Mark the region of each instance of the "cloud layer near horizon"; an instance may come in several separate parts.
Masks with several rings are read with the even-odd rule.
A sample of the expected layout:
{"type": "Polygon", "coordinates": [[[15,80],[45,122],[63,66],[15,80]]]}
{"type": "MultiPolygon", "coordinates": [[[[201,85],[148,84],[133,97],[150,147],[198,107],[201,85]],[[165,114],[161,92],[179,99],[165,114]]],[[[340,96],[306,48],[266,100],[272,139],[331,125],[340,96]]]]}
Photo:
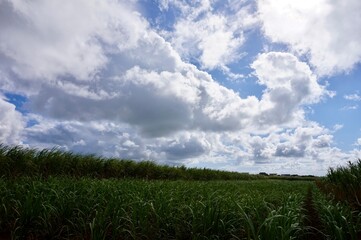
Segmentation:
{"type": "MultiPolygon", "coordinates": [[[[16,93],[27,97],[26,109],[30,113],[21,115],[3,96],[0,100],[1,117],[0,140],[6,143],[22,143],[30,146],[45,147],[59,146],[71,150],[137,159],[154,159],[162,163],[175,164],[203,162],[221,163],[225,168],[232,169],[240,166],[254,166],[258,164],[267,164],[276,171],[286,171],[293,164],[316,166],[315,173],[322,172],[330,165],[330,156],[340,156],[341,160],[353,157],[332,146],[332,131],[306,119],[304,107],[333,95],[326,88],[318,83],[317,77],[308,65],[292,53],[271,51],[257,55],[250,67],[258,82],[264,89],[261,97],[250,96],[243,98],[235,91],[221,85],[206,72],[189,63],[189,58],[197,58],[203,69],[225,68],[239,57],[240,49],[245,40],[243,33],[249,26],[257,23],[253,12],[243,6],[227,10],[234,12],[233,18],[222,16],[222,12],[213,13],[210,1],[203,1],[195,7],[185,2],[176,6],[181,9],[181,19],[175,23],[173,32],[161,33],[151,28],[147,20],[140,15],[135,2],[131,4],[126,1],[46,1],[38,0],[29,2],[1,0],[0,5],[2,19],[0,26],[5,31],[0,37],[0,86],[3,91],[16,93]],[[249,16],[249,24],[241,25],[235,20],[237,16],[249,16]],[[219,43],[216,51],[212,49],[215,42],[219,43]],[[228,36],[219,42],[217,36],[228,36]],[[183,31],[198,32],[193,36],[183,31]],[[27,127],[26,121],[37,122],[27,127]],[[191,46],[188,50],[182,46],[191,46]]],[[[347,66],[334,64],[321,67],[317,61],[310,60],[323,73],[329,73],[329,68],[348,70],[358,59],[358,54],[347,66]]],[[[259,6],[264,29],[267,36],[267,13],[263,13],[262,6],[266,2],[260,1],[259,6]]],[[[290,41],[277,37],[269,36],[276,41],[290,41]]],[[[306,46],[312,57],[312,46],[306,46]]]]}

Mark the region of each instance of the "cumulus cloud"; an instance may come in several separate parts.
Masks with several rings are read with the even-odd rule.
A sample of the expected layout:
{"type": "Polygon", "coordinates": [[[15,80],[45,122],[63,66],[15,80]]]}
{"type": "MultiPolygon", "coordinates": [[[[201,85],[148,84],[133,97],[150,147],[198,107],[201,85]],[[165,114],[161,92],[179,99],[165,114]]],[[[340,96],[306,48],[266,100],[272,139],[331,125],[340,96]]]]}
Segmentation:
{"type": "Polygon", "coordinates": [[[0,94],[0,143],[9,144],[17,144],[21,143],[21,138],[22,132],[25,126],[25,122],[21,114],[22,113],[17,112],[14,105],[6,101],[6,98],[0,94]]]}
{"type": "Polygon", "coordinates": [[[267,139],[263,138],[259,136],[255,136],[250,138],[250,151],[251,155],[250,159],[256,162],[256,163],[260,163],[269,162],[271,155],[272,157],[272,152],[273,150],[267,142],[267,139]]]}
{"type": "Polygon", "coordinates": [[[267,169],[268,172],[309,174],[316,174],[325,173],[330,166],[336,166],[346,162],[355,160],[355,154],[351,152],[346,153],[334,146],[333,137],[329,130],[315,123],[307,122],[302,126],[295,128],[284,129],[280,131],[271,133],[266,135],[250,135],[240,134],[232,136],[242,142],[243,149],[239,149],[238,152],[243,152],[238,163],[247,169],[244,163],[251,162],[249,169],[252,171],[252,166],[262,165],[263,169],[267,169]]]}
{"type": "Polygon", "coordinates": [[[31,79],[53,79],[59,76],[73,75],[77,80],[89,80],[99,72],[107,63],[107,54],[113,50],[105,46],[116,44],[119,49],[130,48],[135,45],[140,33],[144,30],[144,24],[140,18],[133,17],[134,13],[128,9],[129,4],[119,3],[115,1],[64,1],[60,2],[39,0],[33,1],[1,1],[1,15],[2,19],[0,25],[2,32],[0,39],[0,61],[4,64],[8,64],[12,71],[22,78],[31,79]]]}
{"type": "Polygon", "coordinates": [[[228,64],[238,60],[243,54],[240,49],[245,42],[244,31],[257,23],[257,19],[254,15],[250,6],[241,6],[231,3],[225,4],[223,11],[214,12],[212,1],[197,1],[190,3],[179,1],[163,1],[162,5],[162,9],[167,9],[170,5],[180,10],[181,14],[176,21],[173,27],[174,29],[165,34],[170,40],[175,49],[180,53],[182,57],[188,61],[199,63],[205,69],[223,68],[228,64]]]}
{"type": "Polygon", "coordinates": [[[304,113],[302,107],[306,104],[310,104],[318,102],[324,96],[329,93],[322,86],[318,84],[316,76],[311,71],[307,64],[298,60],[295,56],[289,53],[275,52],[270,52],[259,55],[257,59],[251,65],[254,70],[260,84],[266,87],[259,105],[259,114],[256,119],[256,122],[261,125],[280,125],[284,123],[297,122],[302,121],[304,113]]]}
{"type": "Polygon", "coordinates": [[[93,121],[87,122],[50,120],[37,116],[31,116],[40,123],[25,130],[25,143],[30,146],[43,147],[51,147],[55,145],[67,150],[85,153],[96,153],[108,157],[116,157],[140,160],[155,160],[159,163],[164,163],[173,165],[202,163],[215,164],[221,163],[224,169],[228,170],[249,171],[259,171],[256,166],[262,165],[268,171],[284,173],[319,174],[325,173],[329,166],[336,166],[355,158],[355,153],[343,153],[340,149],[333,147],[333,138],[330,131],[315,123],[307,123],[302,127],[286,129],[265,135],[253,135],[243,131],[225,132],[219,132],[185,131],[176,133],[169,136],[154,138],[145,138],[130,126],[126,124],[119,124],[109,121],[93,121]]]}
{"type": "Polygon", "coordinates": [[[44,88],[36,95],[30,97],[28,107],[34,111],[43,115],[57,119],[82,121],[103,120],[109,120],[119,122],[125,122],[135,127],[146,136],[163,136],[181,130],[187,130],[198,129],[208,131],[232,130],[243,128],[251,121],[251,109],[258,101],[253,96],[243,100],[233,91],[221,86],[207,75],[193,70],[186,71],[184,75],[179,73],[147,71],[138,67],[131,68],[120,78],[106,83],[117,86],[117,94],[111,97],[102,99],[94,99],[83,96],[74,95],[61,89],[53,87],[44,88]]]}
{"type": "Polygon", "coordinates": [[[289,157],[298,158],[313,155],[316,151],[320,151],[321,148],[330,147],[332,143],[332,136],[328,134],[328,131],[319,126],[314,124],[309,126],[301,127],[296,128],[294,131],[283,135],[285,142],[278,142],[274,155],[280,157],[289,157]]]}
{"type": "Polygon", "coordinates": [[[189,159],[207,155],[210,151],[211,145],[206,138],[206,134],[199,132],[186,132],[175,134],[169,137],[164,137],[152,139],[145,138],[139,134],[129,125],[105,121],[91,121],[86,123],[77,121],[57,121],[46,119],[37,115],[30,116],[39,123],[25,130],[26,136],[24,144],[37,147],[50,148],[57,146],[65,150],[70,150],[82,153],[96,153],[106,157],[115,157],[138,160],[157,160],[157,162],[175,165],[183,163],[189,159]]]}
{"type": "Polygon", "coordinates": [[[244,40],[243,35],[234,36],[234,32],[226,26],[226,19],[221,16],[213,15],[209,14],[209,15],[196,22],[191,19],[180,20],[175,26],[175,30],[172,43],[177,50],[182,54],[185,59],[191,59],[199,56],[199,60],[203,68],[212,69],[231,62],[239,57],[238,49],[243,44],[244,40]]]}
{"type": "MultiPolygon", "coordinates": [[[[310,174],[320,175],[326,173],[328,168],[338,166],[357,159],[357,151],[353,150],[349,152],[345,152],[335,146],[333,139],[332,132],[316,123],[312,122],[304,122],[304,125],[294,128],[287,128],[267,134],[257,135],[246,133],[243,131],[228,133],[222,133],[222,136],[217,138],[219,142],[211,142],[216,149],[217,146],[224,151],[218,153],[222,153],[222,157],[228,159],[234,160],[225,162],[225,169],[232,170],[256,172],[262,169],[268,172],[285,173],[310,174]]],[[[217,156],[218,152],[212,148],[209,158],[217,156]]]]}
{"type": "Polygon", "coordinates": [[[69,150],[83,153],[98,154],[107,157],[118,157],[138,160],[157,159],[153,152],[149,151],[150,146],[146,146],[141,138],[136,134],[134,130],[125,124],[119,124],[109,121],[94,121],[82,122],[71,120],[52,120],[38,115],[30,114],[29,118],[38,123],[25,129],[24,133],[24,144],[33,147],[50,148],[56,146],[64,150],[69,150]]]}
{"type": "MultiPolygon", "coordinates": [[[[311,162],[317,159],[326,159],[339,150],[332,148],[332,136],[320,126],[310,126],[304,115],[303,106],[316,103],[329,94],[317,81],[309,66],[290,53],[274,52],[259,54],[251,66],[259,83],[264,89],[260,98],[253,96],[243,98],[236,92],[221,85],[208,74],[182,59],[184,52],[178,49],[176,34],[170,36],[170,43],[157,33],[137,11],[135,6],[122,1],[103,1],[93,0],[74,3],[69,1],[62,2],[37,0],[28,2],[2,0],[0,4],[0,25],[6,34],[0,35],[0,85],[2,89],[26,95],[28,100],[23,107],[30,113],[22,117],[13,104],[0,99],[0,141],[19,142],[36,147],[48,147],[59,146],[67,150],[140,160],[153,159],[161,163],[177,164],[204,161],[216,163],[234,162],[248,165],[276,163],[285,166],[303,156],[311,162]],[[36,124],[25,127],[23,117],[36,124]]],[[[243,30],[256,22],[252,17],[237,27],[240,21],[236,16],[252,16],[252,10],[242,5],[232,5],[233,1],[229,1],[229,11],[236,13],[233,18],[212,10],[212,1],[200,1],[195,9],[183,1],[163,1],[164,12],[170,4],[178,4],[183,16],[175,25],[193,22],[192,34],[199,38],[180,43],[195,48],[203,68],[215,68],[232,62],[243,42],[243,30]],[[224,41],[216,42],[220,52],[213,51],[214,40],[219,36],[225,36],[224,41]],[[212,44],[204,42],[208,37],[212,44]]]]}
{"type": "Polygon", "coordinates": [[[288,143],[284,143],[279,145],[278,144],[275,154],[275,156],[282,157],[294,157],[298,158],[300,157],[304,157],[305,146],[295,146],[291,145],[288,143]]]}
{"type": "Polygon", "coordinates": [[[249,119],[250,109],[258,101],[254,98],[242,99],[233,91],[221,86],[207,74],[197,69],[192,65],[182,62],[179,56],[167,42],[150,28],[145,20],[122,2],[108,1],[89,1],[82,3],[85,7],[70,6],[70,2],[59,4],[52,1],[43,2],[39,0],[30,2],[4,1],[0,2],[7,10],[7,26],[4,30],[9,33],[1,36],[0,61],[4,62],[3,69],[10,77],[14,89],[24,89],[21,93],[29,95],[28,110],[56,119],[81,121],[106,120],[129,123],[147,136],[162,136],[179,130],[198,129],[215,131],[237,129],[243,127],[249,119]],[[27,91],[27,85],[30,80],[37,83],[32,85],[33,92],[27,91]],[[29,41],[38,42],[29,48],[29,41]],[[54,16],[48,21],[43,21],[50,15],[54,16]],[[85,9],[76,14],[74,9],[85,9]],[[85,45],[79,48],[79,43],[85,45]],[[35,14],[37,8],[41,9],[35,14]]]}
{"type": "Polygon", "coordinates": [[[197,134],[199,135],[191,134],[182,134],[178,139],[174,139],[166,141],[161,147],[161,152],[165,153],[166,159],[171,160],[179,160],[179,159],[183,160],[189,158],[193,158],[208,155],[211,149],[211,145],[206,138],[204,134],[197,134]]]}
{"type": "MultiPolygon", "coordinates": [[[[318,102],[325,93],[323,87],[319,85],[306,64],[301,62],[291,54],[271,52],[260,55],[252,65],[261,85],[266,88],[260,100],[253,96],[243,99],[237,93],[220,85],[209,75],[190,64],[182,62],[176,51],[160,36],[150,28],[145,20],[130,7],[125,7],[123,2],[105,1],[86,1],[83,12],[75,14],[69,4],[60,4],[50,1],[44,4],[39,0],[31,2],[2,2],[7,9],[10,23],[7,28],[10,34],[8,38],[1,39],[2,46],[0,55],[12,61],[5,70],[12,73],[12,79],[15,85],[24,87],[24,80],[42,82],[34,93],[29,96],[28,109],[36,113],[59,120],[92,121],[112,121],[129,124],[146,136],[158,137],[185,130],[218,131],[231,131],[246,129],[250,126],[268,131],[280,124],[287,126],[303,119],[302,105],[318,102]],[[28,39],[40,40],[38,44],[25,51],[21,46],[28,46],[28,39]],[[55,9],[54,20],[41,21],[55,9]],[[99,50],[100,58],[90,55],[93,47],[99,50]],[[85,48],[76,48],[79,41],[88,44],[85,48]],[[94,59],[105,59],[102,63],[85,62],[94,59]],[[66,58],[76,62],[68,68],[66,58]],[[70,26],[65,23],[76,22],[78,18],[83,19],[78,23],[70,26]],[[39,5],[41,11],[36,15],[33,10],[39,5]],[[54,54],[41,54],[46,48],[54,54]],[[77,49],[69,54],[62,49],[77,49]],[[124,19],[132,20],[131,26],[124,19]],[[96,20],[96,24],[84,24],[94,21],[96,20]],[[30,51],[29,56],[22,56],[30,51]],[[108,9],[110,14],[104,14],[108,9]]],[[[196,13],[188,4],[181,6],[191,19],[212,8],[208,1],[199,2],[196,13]]]]}
{"type": "Polygon", "coordinates": [[[361,44],[359,40],[361,37],[361,32],[358,27],[361,25],[361,17],[359,13],[361,10],[361,2],[357,0],[334,1],[330,0],[302,1],[303,2],[282,0],[275,1],[267,0],[258,0],[258,6],[259,16],[263,24],[263,29],[264,33],[271,41],[284,43],[288,45],[290,49],[302,55],[307,55],[311,63],[320,75],[330,75],[337,72],[351,70],[361,59],[361,44]]]}

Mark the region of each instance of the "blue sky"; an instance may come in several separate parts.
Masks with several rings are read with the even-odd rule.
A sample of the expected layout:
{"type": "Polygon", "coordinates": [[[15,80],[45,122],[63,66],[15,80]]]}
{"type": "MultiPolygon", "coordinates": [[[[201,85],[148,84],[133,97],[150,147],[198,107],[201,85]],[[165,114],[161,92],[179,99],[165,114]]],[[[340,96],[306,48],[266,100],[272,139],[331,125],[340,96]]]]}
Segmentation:
{"type": "Polygon", "coordinates": [[[39,148],[57,148],[83,153],[94,153],[102,156],[154,161],[161,164],[180,165],[256,173],[263,172],[324,175],[330,167],[344,165],[361,157],[361,78],[361,16],[361,2],[357,0],[334,1],[328,0],[298,1],[278,0],[235,1],[205,0],[131,0],[102,0],[66,1],[38,0],[30,1],[2,0],[0,6],[0,143],[39,148]]]}

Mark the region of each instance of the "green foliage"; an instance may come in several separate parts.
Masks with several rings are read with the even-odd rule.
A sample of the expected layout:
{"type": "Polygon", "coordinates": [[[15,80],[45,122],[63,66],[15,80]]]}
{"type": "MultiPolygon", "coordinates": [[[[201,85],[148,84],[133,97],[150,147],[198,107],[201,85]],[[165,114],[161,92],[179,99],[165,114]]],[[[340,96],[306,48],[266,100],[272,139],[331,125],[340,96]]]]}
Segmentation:
{"type": "Polygon", "coordinates": [[[291,239],[299,239],[306,230],[305,226],[303,226],[304,218],[305,217],[301,206],[303,198],[303,194],[290,194],[287,199],[284,199],[280,205],[271,204],[264,201],[259,205],[251,209],[251,215],[243,206],[239,206],[243,216],[244,225],[246,226],[247,235],[247,239],[282,239],[286,240],[291,239]]]}
{"type": "Polygon", "coordinates": [[[319,181],[318,185],[321,190],[327,194],[332,193],[334,199],[348,204],[359,211],[361,211],[361,159],[354,163],[350,162],[346,167],[340,167],[336,169],[330,168],[326,177],[323,181],[319,181]]]}
{"type": "MultiPolygon", "coordinates": [[[[0,237],[8,236],[14,239],[181,239],[302,239],[313,233],[305,220],[310,217],[303,207],[306,191],[313,183],[298,180],[314,180],[314,177],[270,176],[253,175],[207,169],[162,166],[150,161],[137,162],[129,160],[106,159],[93,155],[83,155],[61,151],[57,149],[45,150],[26,149],[18,146],[12,147],[0,145],[0,237]]],[[[360,199],[361,195],[361,160],[344,167],[329,170],[327,177],[320,181],[316,182],[320,190],[330,195],[325,196],[316,190],[315,207],[323,224],[322,234],[329,239],[360,239],[361,227],[360,199]]]]}
{"type": "Polygon", "coordinates": [[[323,179],[316,181],[319,191],[325,195],[318,194],[316,205],[325,228],[325,232],[327,233],[329,239],[335,239],[339,240],[348,239],[360,239],[361,233],[361,206],[360,202],[361,198],[361,160],[359,159],[356,163],[349,162],[347,166],[329,169],[327,176],[323,179]]]}
{"type": "Polygon", "coordinates": [[[311,183],[307,182],[291,182],[270,180],[248,181],[155,181],[82,178],[74,179],[67,177],[50,177],[46,180],[39,178],[20,177],[16,179],[0,179],[0,234],[6,232],[19,239],[120,239],[178,239],[297,239],[304,230],[302,224],[304,216],[301,207],[304,194],[311,183]]]}
{"type": "Polygon", "coordinates": [[[82,177],[105,178],[116,178],[120,179],[127,178],[154,180],[166,179],[173,180],[246,180],[263,178],[261,176],[245,174],[240,173],[207,169],[187,168],[183,166],[177,167],[164,166],[158,165],[151,161],[147,161],[137,162],[129,160],[111,159],[106,159],[92,155],[84,155],[67,152],[56,149],[44,150],[27,149],[19,146],[11,147],[0,145],[0,177],[13,178],[21,176],[39,176],[45,178],[52,176],[68,176],[78,178],[82,177]]]}
{"type": "Polygon", "coordinates": [[[332,197],[323,195],[319,192],[316,192],[317,195],[315,199],[317,209],[325,229],[325,232],[327,236],[327,239],[344,240],[353,240],[360,239],[361,223],[361,213],[357,211],[353,211],[350,206],[344,203],[340,202],[335,202],[332,197]]]}

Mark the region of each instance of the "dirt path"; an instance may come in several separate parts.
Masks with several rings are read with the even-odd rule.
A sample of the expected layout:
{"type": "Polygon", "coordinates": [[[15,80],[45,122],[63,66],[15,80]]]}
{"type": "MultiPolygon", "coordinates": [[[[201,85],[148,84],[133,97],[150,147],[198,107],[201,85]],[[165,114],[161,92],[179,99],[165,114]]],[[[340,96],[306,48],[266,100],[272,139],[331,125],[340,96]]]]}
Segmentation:
{"type": "Polygon", "coordinates": [[[323,227],[318,213],[315,208],[313,200],[313,195],[312,188],[310,187],[307,194],[304,202],[304,206],[306,217],[305,224],[309,229],[307,233],[305,234],[304,239],[307,240],[321,240],[326,239],[326,238],[322,232],[323,227]]]}

